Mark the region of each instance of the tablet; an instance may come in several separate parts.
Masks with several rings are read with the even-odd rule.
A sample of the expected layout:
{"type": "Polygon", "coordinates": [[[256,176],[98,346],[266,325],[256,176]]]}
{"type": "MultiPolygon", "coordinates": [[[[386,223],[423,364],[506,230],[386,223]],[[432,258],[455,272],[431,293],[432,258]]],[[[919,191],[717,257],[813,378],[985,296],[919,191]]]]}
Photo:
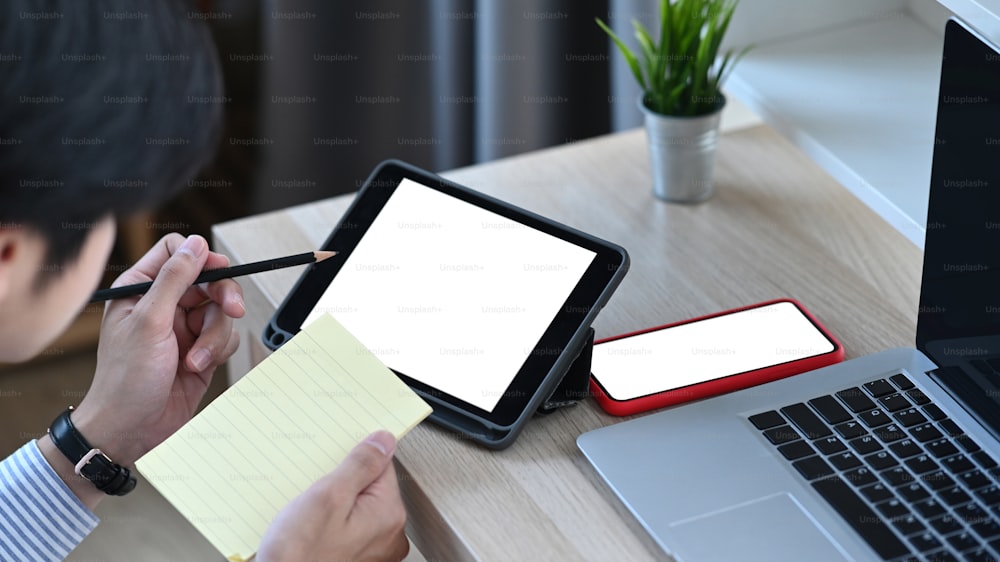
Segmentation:
{"type": "Polygon", "coordinates": [[[309,267],[274,315],[264,340],[272,349],[323,314],[329,312],[405,382],[435,407],[431,419],[457,429],[471,419],[469,437],[494,446],[505,446],[515,437],[524,421],[549,396],[578,351],[592,321],[627,272],[628,256],[623,248],[398,161],[386,161],[375,170],[321,249],[339,252],[335,257],[309,267]]]}

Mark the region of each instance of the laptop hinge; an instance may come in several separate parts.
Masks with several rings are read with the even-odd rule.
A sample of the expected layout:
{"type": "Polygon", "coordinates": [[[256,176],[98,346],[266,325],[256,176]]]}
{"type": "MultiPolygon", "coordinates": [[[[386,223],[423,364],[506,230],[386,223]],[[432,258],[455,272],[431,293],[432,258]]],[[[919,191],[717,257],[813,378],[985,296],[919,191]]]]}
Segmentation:
{"type": "Polygon", "coordinates": [[[963,408],[986,428],[996,439],[1000,440],[1000,380],[980,376],[972,377],[965,370],[958,366],[945,366],[927,373],[930,377],[941,385],[963,408]]]}

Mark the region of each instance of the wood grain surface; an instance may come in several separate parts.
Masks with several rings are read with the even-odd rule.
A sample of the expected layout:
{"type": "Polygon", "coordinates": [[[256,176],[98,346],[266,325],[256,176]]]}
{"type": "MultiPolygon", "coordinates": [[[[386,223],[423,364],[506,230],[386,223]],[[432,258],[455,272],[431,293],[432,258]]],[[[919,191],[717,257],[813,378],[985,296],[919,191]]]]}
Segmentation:
{"type": "MultiPolygon", "coordinates": [[[[633,266],[595,324],[598,338],[780,297],[797,298],[844,343],[848,359],[890,347],[913,346],[922,252],[772,130],[763,126],[722,135],[715,176],[716,196],[700,206],[665,204],[653,198],[644,133],[638,130],[585,141],[445,173],[448,178],[624,246],[630,253],[633,266]]],[[[428,560],[668,560],[597,475],[574,444],[579,433],[623,420],[604,414],[591,399],[549,416],[532,420],[512,448],[494,453],[430,424],[422,424],[401,443],[397,454],[401,483],[409,510],[411,539],[428,560]]],[[[214,230],[215,246],[238,264],[319,248],[353,197],[346,196],[218,225],[214,230]]],[[[260,336],[263,326],[303,270],[293,268],[242,279],[249,313],[241,323],[243,347],[230,364],[230,373],[237,378],[265,355],[260,336]]],[[[664,474],[664,478],[685,478],[685,474],[664,474]]]]}

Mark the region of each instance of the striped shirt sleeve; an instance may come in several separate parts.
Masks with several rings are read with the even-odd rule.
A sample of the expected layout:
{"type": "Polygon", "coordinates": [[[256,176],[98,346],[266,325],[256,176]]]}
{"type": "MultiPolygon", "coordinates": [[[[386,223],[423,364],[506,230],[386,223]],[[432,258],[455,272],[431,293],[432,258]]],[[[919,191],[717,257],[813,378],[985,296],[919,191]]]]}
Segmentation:
{"type": "Polygon", "coordinates": [[[42,455],[35,441],[30,441],[8,458],[0,460],[0,560],[43,562],[63,560],[97,525],[99,520],[77,497],[62,480],[42,455]]]}

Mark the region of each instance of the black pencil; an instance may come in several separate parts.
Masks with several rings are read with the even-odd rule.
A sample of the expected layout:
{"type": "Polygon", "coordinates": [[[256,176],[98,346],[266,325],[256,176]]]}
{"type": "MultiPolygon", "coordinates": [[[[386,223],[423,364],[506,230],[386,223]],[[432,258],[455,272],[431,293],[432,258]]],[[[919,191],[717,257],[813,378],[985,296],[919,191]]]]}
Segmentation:
{"type": "MultiPolygon", "coordinates": [[[[194,285],[202,283],[278,269],[322,261],[334,256],[337,252],[325,251],[315,251],[301,254],[234,266],[203,271],[195,280],[194,285]]],[[[150,289],[152,282],[141,283],[96,291],[88,302],[92,304],[110,300],[142,295],[150,289]]]]}

